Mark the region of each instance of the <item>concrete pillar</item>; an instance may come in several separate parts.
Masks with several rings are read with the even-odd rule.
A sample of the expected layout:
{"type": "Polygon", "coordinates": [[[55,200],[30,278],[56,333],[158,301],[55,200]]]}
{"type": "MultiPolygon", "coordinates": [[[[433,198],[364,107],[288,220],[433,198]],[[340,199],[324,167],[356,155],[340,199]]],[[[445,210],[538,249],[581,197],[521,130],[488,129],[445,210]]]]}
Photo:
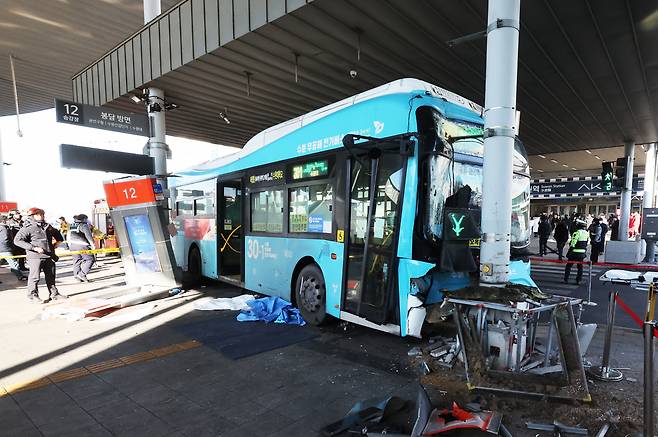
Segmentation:
{"type": "Polygon", "coordinates": [[[619,234],[620,241],[627,241],[628,237],[629,221],[631,209],[632,188],[634,153],[635,146],[633,142],[626,142],[624,148],[624,153],[626,160],[626,178],[621,192],[619,234]]]}
{"type": "Polygon", "coordinates": [[[513,154],[515,137],[517,133],[516,118],[516,101],[518,57],[520,0],[489,0],[488,12],[484,125],[485,129],[484,150],[482,211],[482,237],[480,261],[480,280],[483,285],[504,286],[508,281],[509,276],[512,199],[513,154]]]}
{"type": "Polygon", "coordinates": [[[143,0],[144,24],[147,24],[155,18],[160,15],[161,11],[161,0],[143,0]]]}
{"type": "Polygon", "coordinates": [[[147,146],[149,156],[153,157],[155,162],[155,173],[164,190],[168,187],[166,179],[167,171],[167,160],[169,153],[169,149],[166,143],[165,130],[165,108],[164,91],[158,88],[147,88],[147,108],[150,125],[150,135],[147,146]]]}
{"type": "MultiPolygon", "coordinates": [[[[649,144],[646,152],[644,184],[643,204],[643,208],[653,208],[655,205],[654,198],[656,175],[656,158],[657,144],[654,143],[649,144]]],[[[655,258],[655,240],[650,239],[646,239],[646,251],[645,262],[653,263],[655,258]]]]}

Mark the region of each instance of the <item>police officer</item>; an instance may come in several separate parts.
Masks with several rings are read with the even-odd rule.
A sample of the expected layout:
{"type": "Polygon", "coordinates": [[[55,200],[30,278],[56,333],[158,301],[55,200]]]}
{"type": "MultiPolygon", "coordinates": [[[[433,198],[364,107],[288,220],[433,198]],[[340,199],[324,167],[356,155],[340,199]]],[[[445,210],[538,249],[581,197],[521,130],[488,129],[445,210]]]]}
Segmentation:
{"type": "MultiPolygon", "coordinates": [[[[575,221],[575,225],[576,229],[571,237],[569,249],[567,253],[567,261],[583,261],[585,258],[588,244],[590,238],[589,233],[586,229],[587,223],[578,217],[575,221]]],[[[579,284],[581,280],[583,272],[583,265],[578,262],[577,269],[576,284],[579,284]]],[[[572,266],[572,263],[567,263],[565,268],[564,277],[564,282],[567,284],[572,266]]]]}
{"type": "MultiPolygon", "coordinates": [[[[9,217],[6,222],[7,227],[9,232],[9,238],[12,244],[11,251],[13,256],[24,256],[26,255],[25,251],[21,248],[13,244],[15,237],[18,232],[23,226],[24,223],[21,214],[18,210],[14,209],[14,210],[9,211],[9,217]]],[[[22,258],[17,258],[18,265],[20,271],[26,271],[25,258],[21,257],[22,258]]]]}
{"type": "MultiPolygon", "coordinates": [[[[92,232],[87,221],[88,217],[84,214],[74,215],[74,222],[69,229],[67,242],[70,251],[74,251],[89,250],[94,248],[94,242],[92,232]]],[[[91,269],[94,262],[94,256],[90,254],[72,254],[73,264],[73,270],[74,278],[81,282],[89,282],[87,275],[91,269]]]]}
{"type": "Polygon", "coordinates": [[[29,208],[28,213],[29,219],[19,231],[14,239],[14,244],[24,249],[27,254],[27,263],[29,268],[28,283],[27,281],[28,298],[33,302],[39,302],[38,287],[41,272],[43,270],[50,297],[42,302],[46,303],[51,300],[65,298],[58,291],[55,285],[55,274],[56,270],[55,263],[58,259],[55,253],[55,247],[64,240],[60,232],[45,221],[45,211],[39,208],[29,208]]]}

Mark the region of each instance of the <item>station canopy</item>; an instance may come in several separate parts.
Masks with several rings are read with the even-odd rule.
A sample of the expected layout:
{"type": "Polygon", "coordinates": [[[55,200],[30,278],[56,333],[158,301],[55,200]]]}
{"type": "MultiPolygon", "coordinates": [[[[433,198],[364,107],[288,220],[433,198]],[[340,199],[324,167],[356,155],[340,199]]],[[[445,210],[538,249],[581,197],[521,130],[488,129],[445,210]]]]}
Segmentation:
{"type": "MultiPolygon", "coordinates": [[[[330,103],[402,77],[415,77],[445,88],[483,105],[484,99],[486,42],[483,37],[452,46],[447,41],[485,30],[488,1],[482,0],[443,1],[433,0],[197,0],[163,3],[163,14],[142,28],[141,0],[65,1],[7,0],[0,21],[0,114],[12,114],[5,57],[11,52],[20,59],[19,96],[27,111],[51,107],[55,96],[97,105],[107,105],[133,111],[144,111],[128,97],[151,85],[164,89],[167,100],[180,106],[167,114],[167,134],[241,147],[257,132],[330,103]],[[217,115],[221,112],[230,120],[230,125],[217,115]]],[[[520,135],[531,155],[614,148],[630,140],[638,144],[658,141],[658,0],[522,0],[519,63],[518,108],[521,112],[520,135]]],[[[578,169],[577,158],[567,165],[578,169]]]]}

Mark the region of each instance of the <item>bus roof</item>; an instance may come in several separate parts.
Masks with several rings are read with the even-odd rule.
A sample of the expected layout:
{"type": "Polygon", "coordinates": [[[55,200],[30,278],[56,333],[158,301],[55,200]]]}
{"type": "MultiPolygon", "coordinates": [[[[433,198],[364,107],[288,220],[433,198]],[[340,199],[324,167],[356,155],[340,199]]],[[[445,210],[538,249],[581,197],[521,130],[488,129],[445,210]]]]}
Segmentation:
{"type": "MultiPolygon", "coordinates": [[[[209,170],[224,166],[239,160],[288,135],[339,111],[361,103],[388,95],[401,94],[423,93],[429,97],[437,98],[464,109],[478,118],[482,116],[483,108],[479,105],[454,93],[424,81],[412,78],[402,78],[366,91],[331,104],[295,118],[281,123],[264,130],[257,134],[248,141],[243,148],[232,154],[206,162],[186,171],[179,172],[181,175],[198,176],[205,174],[209,170]]],[[[181,183],[173,179],[173,186],[181,183]]]]}

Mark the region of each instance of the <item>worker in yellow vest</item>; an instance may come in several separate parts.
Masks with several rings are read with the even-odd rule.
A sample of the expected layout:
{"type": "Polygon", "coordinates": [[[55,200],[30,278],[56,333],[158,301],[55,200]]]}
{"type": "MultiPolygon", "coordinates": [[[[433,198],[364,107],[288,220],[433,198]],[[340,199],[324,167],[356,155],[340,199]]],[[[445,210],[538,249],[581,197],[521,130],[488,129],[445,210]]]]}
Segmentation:
{"type": "MultiPolygon", "coordinates": [[[[588,245],[590,239],[588,230],[586,230],[587,224],[584,220],[579,218],[575,220],[576,229],[572,235],[569,244],[569,249],[567,253],[567,261],[583,261],[585,258],[588,245]]],[[[581,280],[583,272],[583,265],[578,262],[577,269],[576,284],[579,284],[581,280]]],[[[564,282],[568,283],[570,272],[573,264],[569,262],[566,265],[564,275],[564,282]]]]}

